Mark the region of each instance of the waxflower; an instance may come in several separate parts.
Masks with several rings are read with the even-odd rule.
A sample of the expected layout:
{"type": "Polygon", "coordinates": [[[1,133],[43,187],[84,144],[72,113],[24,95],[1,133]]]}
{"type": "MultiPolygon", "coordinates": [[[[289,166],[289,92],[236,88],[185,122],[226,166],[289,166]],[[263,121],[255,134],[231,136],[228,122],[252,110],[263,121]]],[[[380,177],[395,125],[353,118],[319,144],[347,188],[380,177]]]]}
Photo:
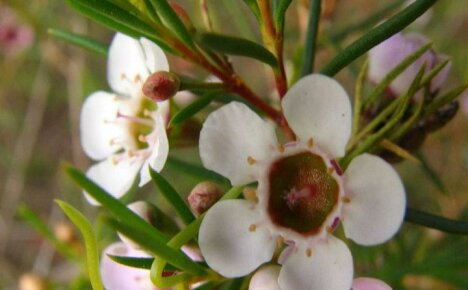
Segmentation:
{"type": "Polygon", "coordinates": [[[271,260],[278,244],[283,249],[278,261],[282,265],[278,281],[281,290],[319,289],[326,290],[349,290],[352,284],[353,264],[351,253],[343,242],[331,234],[341,221],[346,236],[361,245],[375,245],[386,241],[394,235],[402,223],[406,201],[404,188],[398,175],[392,167],[379,157],[368,154],[356,156],[344,173],[335,159],[345,155],[345,148],[351,133],[351,105],[348,97],[341,85],[331,78],[321,75],[309,75],[298,81],[281,100],[282,112],[298,140],[283,144],[278,142],[273,124],[265,121],[243,104],[233,101],[210,114],[203,126],[200,136],[200,153],[204,166],[229,178],[233,185],[240,185],[258,181],[256,199],[220,201],[208,210],[199,232],[199,245],[205,260],[212,269],[227,277],[239,277],[249,274],[262,264],[271,260]]]}
{"type": "MultiPolygon", "coordinates": [[[[89,157],[100,162],[91,167],[87,172],[87,176],[114,196],[118,198],[129,190],[138,174],[140,178],[139,186],[144,186],[150,179],[148,168],[150,167],[157,171],[161,170],[166,160],[168,153],[168,143],[166,129],[169,111],[168,101],[156,103],[145,97],[142,91],[143,83],[155,72],[169,70],[168,62],[162,50],[155,44],[144,38],[136,40],[118,32],[112,41],[109,49],[108,64],[108,82],[114,93],[99,91],[90,95],[83,104],[80,123],[82,148],[89,157]]],[[[94,200],[86,196],[91,203],[96,204],[94,200]]]]}
{"type": "MultiPolygon", "coordinates": [[[[381,43],[369,51],[369,71],[368,76],[371,81],[377,83],[383,80],[390,71],[409,55],[417,50],[429,41],[424,36],[416,33],[410,33],[405,35],[398,33],[381,43]]],[[[430,70],[447,59],[446,55],[436,53],[431,49],[425,53],[405,70],[390,84],[389,89],[390,94],[397,96],[404,94],[409,88],[412,82],[415,78],[422,65],[426,62],[426,72],[430,70]]],[[[432,80],[430,86],[430,92],[435,93],[441,88],[447,77],[451,67],[451,63],[448,63],[432,80]]]]}

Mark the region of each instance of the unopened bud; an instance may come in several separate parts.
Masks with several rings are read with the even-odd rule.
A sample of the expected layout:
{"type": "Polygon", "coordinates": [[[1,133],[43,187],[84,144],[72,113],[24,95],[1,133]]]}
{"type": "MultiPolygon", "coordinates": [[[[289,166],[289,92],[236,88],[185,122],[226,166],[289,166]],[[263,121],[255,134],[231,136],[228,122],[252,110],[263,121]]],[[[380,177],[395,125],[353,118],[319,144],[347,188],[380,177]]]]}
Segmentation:
{"type": "Polygon", "coordinates": [[[193,212],[199,215],[205,212],[215,203],[220,199],[223,194],[223,189],[219,186],[214,183],[207,181],[198,184],[194,187],[188,197],[188,201],[191,208],[192,208],[193,212]]]}
{"type": "Polygon", "coordinates": [[[169,4],[173,10],[185,26],[190,32],[196,31],[191,20],[188,14],[183,7],[179,4],[173,1],[169,1],[169,4]]]}
{"type": "Polygon", "coordinates": [[[25,273],[19,278],[18,285],[18,289],[23,290],[42,290],[46,289],[46,284],[41,277],[40,278],[37,274],[31,273],[25,273]]]}
{"type": "Polygon", "coordinates": [[[159,102],[164,101],[175,95],[178,91],[180,87],[180,81],[178,77],[174,74],[170,72],[166,71],[161,71],[154,73],[148,77],[143,86],[142,90],[144,95],[154,101],[159,102]]]}

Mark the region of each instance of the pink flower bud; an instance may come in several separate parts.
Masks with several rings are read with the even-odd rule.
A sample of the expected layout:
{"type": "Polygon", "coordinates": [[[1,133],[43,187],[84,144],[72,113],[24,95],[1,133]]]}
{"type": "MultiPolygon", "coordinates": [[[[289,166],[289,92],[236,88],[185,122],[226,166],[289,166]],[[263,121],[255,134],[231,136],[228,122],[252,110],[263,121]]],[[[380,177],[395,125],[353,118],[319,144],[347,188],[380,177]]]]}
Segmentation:
{"type": "Polygon", "coordinates": [[[180,81],[178,77],[174,74],[170,72],[166,71],[161,71],[154,73],[148,77],[143,86],[142,90],[144,95],[154,101],[159,102],[164,101],[175,95],[178,91],[180,86],[180,81]]]}
{"type": "MultiPolygon", "coordinates": [[[[375,83],[381,82],[388,74],[394,68],[409,55],[413,53],[429,41],[424,36],[414,33],[404,35],[398,33],[375,47],[369,51],[369,71],[368,76],[371,81],[375,83]]],[[[447,59],[447,56],[435,53],[433,50],[429,50],[413,63],[396,78],[389,86],[389,91],[392,95],[397,96],[406,93],[421,67],[426,62],[426,73],[447,59]]],[[[448,63],[432,80],[430,86],[430,92],[435,93],[441,88],[447,77],[451,67],[451,63],[448,63]]]]}
{"type": "Polygon", "coordinates": [[[191,208],[192,208],[193,212],[199,215],[205,212],[215,203],[220,199],[223,193],[223,189],[219,186],[214,183],[207,181],[198,184],[194,187],[188,197],[188,201],[191,208]]]}

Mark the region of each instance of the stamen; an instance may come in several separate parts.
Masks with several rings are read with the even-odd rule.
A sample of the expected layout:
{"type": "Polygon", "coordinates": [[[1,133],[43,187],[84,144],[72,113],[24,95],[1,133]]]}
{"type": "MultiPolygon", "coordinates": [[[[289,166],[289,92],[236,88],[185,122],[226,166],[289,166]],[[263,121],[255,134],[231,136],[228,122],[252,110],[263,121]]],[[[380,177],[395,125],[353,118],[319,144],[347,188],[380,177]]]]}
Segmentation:
{"type": "Polygon", "coordinates": [[[284,144],[279,144],[278,149],[278,150],[280,153],[284,153],[285,149],[285,148],[284,144]]]}
{"type": "Polygon", "coordinates": [[[285,241],[284,237],[282,236],[278,236],[277,239],[277,246],[279,247],[283,245],[285,241]]]}
{"type": "Polygon", "coordinates": [[[143,115],[147,117],[149,117],[151,115],[151,111],[147,109],[144,109],[143,111],[143,115]]]}
{"type": "Polygon", "coordinates": [[[135,83],[140,82],[142,81],[142,77],[138,74],[136,76],[135,74],[134,81],[135,83]]]}
{"type": "Polygon", "coordinates": [[[326,230],[329,234],[331,234],[335,231],[334,230],[332,227],[328,226],[327,225],[326,230]]]}
{"type": "Polygon", "coordinates": [[[246,200],[256,203],[258,203],[258,199],[256,190],[255,189],[250,187],[246,187],[243,191],[243,194],[246,200]]]}
{"type": "Polygon", "coordinates": [[[146,143],[147,141],[147,140],[146,136],[141,134],[141,135],[138,136],[138,141],[143,142],[141,143],[146,143]]]}
{"type": "Polygon", "coordinates": [[[342,176],[343,175],[343,171],[338,163],[335,159],[333,159],[330,161],[332,166],[335,168],[336,172],[339,176],[342,176]]]}
{"type": "Polygon", "coordinates": [[[349,197],[345,196],[340,199],[345,203],[349,203],[351,201],[349,197]]]}
{"type": "Polygon", "coordinates": [[[148,126],[153,126],[154,124],[151,120],[138,117],[133,116],[125,115],[119,112],[117,114],[117,118],[121,118],[126,120],[132,122],[148,126]]]}
{"type": "Polygon", "coordinates": [[[251,224],[249,227],[249,231],[251,232],[255,232],[257,227],[256,226],[255,224],[251,224]]]}
{"type": "Polygon", "coordinates": [[[251,165],[255,164],[256,162],[256,160],[250,156],[248,156],[247,159],[248,164],[251,165]]]}
{"type": "Polygon", "coordinates": [[[307,247],[306,252],[307,257],[309,257],[309,259],[312,255],[312,249],[308,248],[307,247]]]}
{"type": "Polygon", "coordinates": [[[313,138],[310,138],[307,142],[307,146],[310,148],[312,148],[314,146],[314,142],[313,138]]]}
{"type": "Polygon", "coordinates": [[[134,157],[136,154],[134,150],[130,149],[127,151],[128,156],[130,157],[134,157]]]}
{"type": "Polygon", "coordinates": [[[330,167],[331,168],[328,168],[327,172],[330,176],[335,170],[335,168],[334,167],[330,167]]]}

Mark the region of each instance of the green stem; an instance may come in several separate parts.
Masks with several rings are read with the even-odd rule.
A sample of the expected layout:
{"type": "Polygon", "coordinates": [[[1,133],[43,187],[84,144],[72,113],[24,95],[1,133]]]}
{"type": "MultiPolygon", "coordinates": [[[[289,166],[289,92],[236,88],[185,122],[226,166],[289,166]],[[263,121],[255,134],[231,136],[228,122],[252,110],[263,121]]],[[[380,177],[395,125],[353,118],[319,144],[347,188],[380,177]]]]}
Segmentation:
{"type": "Polygon", "coordinates": [[[316,52],[316,42],[317,38],[320,19],[321,9],[321,0],[312,0],[312,3],[309,9],[308,29],[307,30],[306,39],[303,58],[301,72],[301,76],[304,76],[313,72],[315,56],[316,52]]]}
{"type": "Polygon", "coordinates": [[[439,230],[448,233],[465,235],[468,234],[468,222],[454,220],[439,216],[431,214],[421,211],[415,209],[407,208],[405,216],[405,221],[408,222],[439,230]]]}
{"type": "Polygon", "coordinates": [[[368,51],[372,48],[405,28],[420,16],[439,0],[418,0],[388,20],[373,29],[347,47],[328,64],[321,70],[321,73],[329,76],[333,76],[356,59],[368,51]]]}

